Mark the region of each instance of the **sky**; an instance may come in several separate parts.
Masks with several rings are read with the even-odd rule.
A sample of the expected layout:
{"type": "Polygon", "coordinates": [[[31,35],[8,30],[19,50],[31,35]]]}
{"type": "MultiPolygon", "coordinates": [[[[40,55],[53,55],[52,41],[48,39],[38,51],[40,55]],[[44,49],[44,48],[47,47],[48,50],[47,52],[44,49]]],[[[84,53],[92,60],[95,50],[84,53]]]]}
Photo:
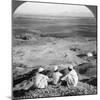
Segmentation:
{"type": "Polygon", "coordinates": [[[94,17],[94,16],[90,10],[86,7],[81,5],[71,5],[57,4],[43,3],[28,2],[24,3],[18,7],[14,13],[15,14],[19,15],[18,14],[33,15],[45,15],[60,16],[68,16],[77,17],[75,16],[80,17],[94,17]]]}

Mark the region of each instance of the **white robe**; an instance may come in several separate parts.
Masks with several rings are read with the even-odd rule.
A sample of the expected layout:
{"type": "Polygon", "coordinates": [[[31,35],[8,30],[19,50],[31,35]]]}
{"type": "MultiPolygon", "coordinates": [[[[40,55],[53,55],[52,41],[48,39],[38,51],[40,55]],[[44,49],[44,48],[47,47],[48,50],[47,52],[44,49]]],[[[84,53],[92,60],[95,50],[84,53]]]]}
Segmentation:
{"type": "Polygon", "coordinates": [[[54,72],[53,75],[53,84],[57,84],[59,80],[62,75],[60,72],[54,72]]]}
{"type": "Polygon", "coordinates": [[[35,78],[35,86],[38,88],[46,88],[48,85],[48,80],[49,80],[48,76],[41,74],[38,73],[35,78]]]}
{"type": "Polygon", "coordinates": [[[60,80],[65,80],[67,82],[67,86],[70,87],[71,86],[75,86],[73,87],[77,86],[78,81],[78,77],[76,72],[73,68],[73,70],[69,72],[66,76],[65,76],[60,80]]]}

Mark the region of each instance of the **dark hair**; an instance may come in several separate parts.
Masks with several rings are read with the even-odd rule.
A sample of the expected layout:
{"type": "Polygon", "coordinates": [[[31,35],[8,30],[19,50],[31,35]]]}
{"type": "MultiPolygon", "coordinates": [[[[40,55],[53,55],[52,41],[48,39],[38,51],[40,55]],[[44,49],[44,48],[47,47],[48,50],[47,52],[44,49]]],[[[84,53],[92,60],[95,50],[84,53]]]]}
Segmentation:
{"type": "Polygon", "coordinates": [[[39,72],[40,74],[47,75],[47,73],[44,69],[44,71],[39,72]]]}
{"type": "Polygon", "coordinates": [[[59,70],[58,69],[53,72],[58,72],[59,70]]]}
{"type": "Polygon", "coordinates": [[[72,69],[71,70],[68,66],[68,70],[71,71],[72,69]]]}

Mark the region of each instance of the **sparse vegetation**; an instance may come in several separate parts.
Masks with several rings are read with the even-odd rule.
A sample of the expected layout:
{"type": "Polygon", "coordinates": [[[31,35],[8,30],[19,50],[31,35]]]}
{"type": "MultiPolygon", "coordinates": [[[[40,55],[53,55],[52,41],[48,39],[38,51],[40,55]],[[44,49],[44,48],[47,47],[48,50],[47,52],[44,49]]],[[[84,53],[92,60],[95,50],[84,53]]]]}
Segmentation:
{"type": "Polygon", "coordinates": [[[17,92],[19,91],[14,92],[15,99],[16,97],[17,99],[20,98],[30,99],[33,98],[48,97],[63,96],[69,96],[84,95],[90,95],[97,94],[97,90],[95,86],[89,85],[85,83],[79,82],[77,87],[68,88],[66,87],[60,86],[62,85],[57,86],[49,85],[48,88],[42,89],[35,89],[32,87],[27,91],[23,91],[17,92]],[[20,96],[20,92],[24,95],[21,95],[21,97],[17,95],[19,94],[20,96]]]}

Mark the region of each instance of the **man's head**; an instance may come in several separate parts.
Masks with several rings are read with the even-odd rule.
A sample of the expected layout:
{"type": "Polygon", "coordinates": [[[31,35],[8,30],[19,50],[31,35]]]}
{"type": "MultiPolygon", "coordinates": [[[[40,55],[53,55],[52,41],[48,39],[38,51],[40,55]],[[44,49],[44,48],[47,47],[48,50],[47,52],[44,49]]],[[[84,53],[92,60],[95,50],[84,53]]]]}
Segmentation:
{"type": "Polygon", "coordinates": [[[44,68],[40,67],[38,70],[39,73],[44,71],[44,68]]]}
{"type": "Polygon", "coordinates": [[[58,71],[58,66],[56,66],[58,65],[54,66],[54,70],[55,72],[58,71]]]}
{"type": "Polygon", "coordinates": [[[69,65],[68,68],[69,71],[73,70],[73,65],[69,65]]]}

